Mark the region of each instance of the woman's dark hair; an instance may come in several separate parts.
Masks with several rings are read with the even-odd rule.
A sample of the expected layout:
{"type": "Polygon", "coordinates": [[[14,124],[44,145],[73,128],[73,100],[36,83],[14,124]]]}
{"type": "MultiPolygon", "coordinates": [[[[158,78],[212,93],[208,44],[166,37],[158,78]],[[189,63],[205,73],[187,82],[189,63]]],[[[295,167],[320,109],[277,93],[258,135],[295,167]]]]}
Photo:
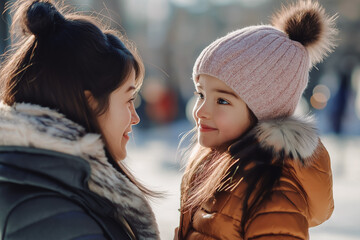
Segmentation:
{"type": "Polygon", "coordinates": [[[111,31],[101,30],[100,26],[91,17],[74,14],[62,15],[49,0],[34,0],[32,1],[20,1],[14,16],[14,20],[12,28],[12,35],[16,35],[19,26],[24,34],[15,51],[7,59],[1,71],[1,81],[3,85],[2,98],[6,104],[12,105],[16,102],[24,102],[36,104],[58,110],[68,118],[81,125],[89,132],[99,132],[98,128],[83,91],[89,90],[99,104],[95,115],[105,112],[108,106],[110,93],[119,87],[134,68],[138,87],[141,85],[143,74],[143,64],[135,50],[128,47],[116,36],[111,31]]]}
{"type": "MultiPolygon", "coordinates": [[[[11,106],[17,102],[23,102],[35,104],[57,110],[73,121],[83,126],[87,132],[101,133],[95,117],[108,110],[110,94],[121,86],[134,69],[136,78],[136,86],[140,88],[144,74],[143,64],[135,48],[121,36],[117,36],[115,31],[105,30],[94,18],[73,13],[63,13],[49,0],[22,0],[17,2],[12,7],[16,10],[14,14],[11,35],[15,37],[20,34],[17,39],[18,43],[11,49],[0,71],[1,93],[1,98],[4,103],[11,106]],[[94,112],[90,107],[84,92],[86,90],[90,91],[99,104],[94,112]]],[[[146,193],[150,193],[135,181],[124,167],[120,166],[122,171],[146,193]]]]}

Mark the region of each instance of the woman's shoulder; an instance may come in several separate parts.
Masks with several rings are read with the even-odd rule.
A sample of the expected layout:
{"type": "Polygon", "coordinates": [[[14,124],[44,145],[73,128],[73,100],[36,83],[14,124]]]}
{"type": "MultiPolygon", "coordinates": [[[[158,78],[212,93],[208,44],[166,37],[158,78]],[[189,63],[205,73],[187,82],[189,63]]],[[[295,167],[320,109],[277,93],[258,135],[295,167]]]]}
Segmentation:
{"type": "Polygon", "coordinates": [[[72,157],[40,149],[33,148],[2,146],[0,152],[0,207],[1,211],[0,222],[0,228],[5,239],[69,239],[86,234],[98,234],[103,235],[103,231],[97,221],[93,218],[87,205],[82,199],[86,199],[88,202],[92,202],[90,196],[77,194],[84,190],[83,180],[89,170],[80,158],[78,162],[72,161],[70,162],[77,166],[72,166],[66,161],[66,157],[72,157]]]}
{"type": "MultiPolygon", "coordinates": [[[[72,239],[76,237],[87,236],[92,236],[97,239],[106,239],[103,231],[99,224],[86,212],[84,208],[77,203],[60,195],[50,191],[34,187],[29,187],[25,188],[19,185],[12,185],[11,190],[7,190],[8,195],[3,195],[0,206],[7,209],[6,213],[2,213],[1,223],[2,235],[5,239],[50,239],[72,239]]],[[[2,191],[6,191],[2,185],[2,191]]]]}

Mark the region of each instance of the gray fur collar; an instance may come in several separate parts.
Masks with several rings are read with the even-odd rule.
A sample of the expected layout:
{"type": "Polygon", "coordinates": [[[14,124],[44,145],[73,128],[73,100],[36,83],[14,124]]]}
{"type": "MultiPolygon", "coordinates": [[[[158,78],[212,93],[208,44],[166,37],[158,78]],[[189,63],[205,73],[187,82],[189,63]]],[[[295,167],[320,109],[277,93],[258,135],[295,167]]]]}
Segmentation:
{"type": "Polygon", "coordinates": [[[311,160],[314,153],[318,146],[319,140],[313,117],[306,117],[302,118],[293,116],[288,118],[278,119],[273,119],[259,122],[251,131],[249,134],[254,136],[258,141],[261,147],[265,149],[270,149],[275,154],[283,153],[287,157],[299,160],[305,164],[306,164],[311,160]]]}
{"type": "Polygon", "coordinates": [[[159,239],[159,235],[157,226],[154,215],[147,201],[139,189],[133,184],[128,179],[118,172],[108,163],[100,136],[96,134],[87,134],[82,127],[67,119],[61,114],[53,110],[35,105],[21,103],[10,107],[0,102],[0,145],[5,146],[20,146],[40,148],[61,152],[81,157],[90,163],[91,174],[88,184],[91,191],[113,202],[117,209],[117,214],[120,222],[123,217],[128,221],[130,225],[136,226],[137,230],[138,239],[159,239]]]}

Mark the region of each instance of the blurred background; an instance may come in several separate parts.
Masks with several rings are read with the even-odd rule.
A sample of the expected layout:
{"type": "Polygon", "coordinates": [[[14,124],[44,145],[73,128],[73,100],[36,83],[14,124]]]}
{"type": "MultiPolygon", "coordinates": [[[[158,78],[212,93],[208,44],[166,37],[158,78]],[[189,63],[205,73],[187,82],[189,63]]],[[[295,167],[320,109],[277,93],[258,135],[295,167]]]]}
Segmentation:
{"type": "MultiPolygon", "coordinates": [[[[174,228],[178,225],[179,213],[180,182],[185,162],[180,159],[178,146],[181,136],[193,128],[191,113],[194,89],[191,78],[192,67],[201,50],[213,41],[231,31],[250,25],[267,24],[273,12],[280,8],[281,4],[286,4],[293,1],[285,0],[109,0],[63,0],[64,3],[83,13],[98,16],[114,28],[119,30],[135,43],[145,63],[146,73],[143,87],[136,101],[137,110],[141,119],[140,124],[135,127],[132,140],[129,145],[126,163],[139,179],[152,189],[166,192],[165,198],[152,200],[152,204],[158,221],[161,235],[164,240],[173,238],[174,228]]],[[[338,46],[333,54],[311,71],[309,84],[298,107],[297,111],[302,114],[310,113],[315,115],[321,137],[331,156],[334,179],[335,210],[332,218],[320,226],[311,229],[310,234],[311,239],[349,240],[360,239],[360,60],[360,0],[319,0],[330,15],[338,14],[337,25],[339,29],[338,46]]],[[[0,20],[0,54],[4,54],[10,45],[9,30],[11,17],[6,7],[12,0],[0,0],[0,10],[3,14],[0,20]]]]}

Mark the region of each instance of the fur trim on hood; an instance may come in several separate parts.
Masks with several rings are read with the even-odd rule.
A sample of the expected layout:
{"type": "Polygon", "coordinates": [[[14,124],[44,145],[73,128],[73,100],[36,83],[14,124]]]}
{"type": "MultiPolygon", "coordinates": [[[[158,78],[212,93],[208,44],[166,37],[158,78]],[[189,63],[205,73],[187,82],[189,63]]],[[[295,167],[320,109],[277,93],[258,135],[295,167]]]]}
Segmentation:
{"type": "MultiPolygon", "coordinates": [[[[252,155],[252,159],[256,154],[261,160],[264,156],[260,154],[266,154],[270,158],[282,161],[286,158],[292,159],[299,162],[302,165],[307,166],[311,164],[316,155],[320,140],[315,125],[315,123],[312,117],[303,117],[303,118],[293,116],[285,118],[260,121],[247,133],[229,147],[229,152],[236,158],[252,155]]],[[[270,159],[263,159],[262,161],[273,161],[270,159]]]]}
{"type": "Polygon", "coordinates": [[[258,141],[261,147],[265,149],[270,149],[275,154],[283,154],[288,158],[300,160],[303,164],[307,165],[317,148],[319,141],[319,139],[314,120],[312,117],[306,117],[302,118],[293,116],[282,119],[274,119],[260,122],[249,134],[253,134],[258,141]]]}
{"type": "Polygon", "coordinates": [[[261,121],[253,128],[236,142],[230,146],[229,151],[232,157],[237,160],[228,173],[224,189],[234,189],[242,181],[243,177],[237,181],[232,182],[232,178],[237,171],[244,176],[249,178],[250,184],[257,184],[259,181],[258,177],[252,178],[256,172],[249,169],[258,165],[259,169],[265,169],[274,174],[272,177],[279,177],[283,179],[282,181],[288,181],[290,175],[293,180],[290,180],[296,189],[300,185],[299,193],[306,199],[307,206],[306,215],[310,226],[315,226],[321,223],[330,217],[333,210],[332,175],[329,155],[326,149],[321,142],[317,132],[313,118],[309,117],[303,118],[293,116],[285,118],[261,121]]]}
{"type": "Polygon", "coordinates": [[[91,174],[88,184],[90,190],[95,193],[109,200],[116,206],[119,223],[124,218],[128,221],[131,226],[136,226],[138,239],[159,239],[159,234],[154,215],[149,204],[139,189],[124,176],[112,167],[108,161],[105,154],[103,142],[98,134],[90,134],[85,132],[84,128],[64,117],[65,116],[53,110],[36,105],[22,103],[16,104],[12,107],[0,102],[0,145],[5,146],[19,146],[40,148],[64,153],[81,157],[89,163],[91,170],[91,174]]]}

